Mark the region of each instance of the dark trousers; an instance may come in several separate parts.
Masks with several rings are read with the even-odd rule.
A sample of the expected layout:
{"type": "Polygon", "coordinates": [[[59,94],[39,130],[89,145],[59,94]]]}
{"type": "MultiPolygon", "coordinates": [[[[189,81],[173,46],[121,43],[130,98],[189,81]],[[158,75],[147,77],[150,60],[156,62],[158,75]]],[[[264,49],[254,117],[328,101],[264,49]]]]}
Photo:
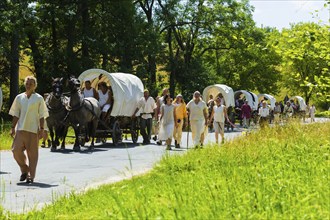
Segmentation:
{"type": "Polygon", "coordinates": [[[143,142],[146,143],[146,142],[150,142],[151,138],[152,121],[152,118],[146,119],[141,118],[140,121],[140,132],[143,138],[143,142]]]}
{"type": "Polygon", "coordinates": [[[267,126],[268,126],[268,118],[266,117],[260,117],[259,123],[261,128],[263,128],[267,126]]]}

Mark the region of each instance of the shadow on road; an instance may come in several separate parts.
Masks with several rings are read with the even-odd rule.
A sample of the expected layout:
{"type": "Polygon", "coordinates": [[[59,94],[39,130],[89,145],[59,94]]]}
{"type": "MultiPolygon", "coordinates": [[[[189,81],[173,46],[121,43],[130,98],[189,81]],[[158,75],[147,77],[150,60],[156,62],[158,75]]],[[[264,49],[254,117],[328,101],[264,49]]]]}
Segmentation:
{"type": "Polygon", "coordinates": [[[43,183],[38,182],[28,183],[25,182],[21,182],[16,184],[19,186],[26,186],[31,187],[46,188],[56,187],[59,185],[54,185],[43,183]]]}
{"type": "Polygon", "coordinates": [[[138,147],[142,144],[138,143],[134,144],[135,143],[128,143],[125,142],[121,143],[117,145],[116,146],[111,143],[99,144],[101,145],[94,146],[95,150],[97,148],[101,148],[101,149],[105,148],[112,149],[118,149],[133,148],[138,147]]]}
{"type": "Polygon", "coordinates": [[[0,171],[0,175],[11,174],[11,172],[6,172],[0,171]]]}
{"type": "MultiPolygon", "coordinates": [[[[107,151],[108,150],[98,149],[94,148],[93,150],[88,149],[88,147],[81,147],[81,150],[78,152],[73,151],[73,149],[56,149],[58,150],[51,152],[54,153],[69,154],[73,154],[82,153],[86,154],[87,153],[94,153],[107,151]]],[[[96,147],[98,147],[97,145],[96,147]]]]}

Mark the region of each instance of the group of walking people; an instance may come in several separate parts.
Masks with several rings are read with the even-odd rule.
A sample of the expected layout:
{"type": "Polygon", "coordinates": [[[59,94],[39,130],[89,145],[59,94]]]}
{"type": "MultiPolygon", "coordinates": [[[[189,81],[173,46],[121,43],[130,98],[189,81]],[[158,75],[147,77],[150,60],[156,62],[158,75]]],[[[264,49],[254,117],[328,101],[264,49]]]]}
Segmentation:
{"type": "Polygon", "coordinates": [[[144,90],[144,96],[140,100],[137,107],[132,116],[133,118],[140,114],[140,132],[143,138],[143,144],[149,144],[151,140],[152,130],[154,134],[153,140],[160,146],[164,140],[166,144],[166,149],[171,150],[172,139],[174,139],[174,144],[175,148],[180,148],[183,128],[190,125],[194,147],[202,147],[207,130],[208,125],[212,120],[215,128],[216,140],[218,144],[219,134],[224,142],[224,125],[226,114],[226,109],[221,100],[221,96],[216,98],[214,108],[213,106],[211,117],[209,117],[207,105],[202,99],[199,91],[194,92],[192,99],[186,104],[181,94],[178,94],[173,101],[169,93],[169,91],[166,87],[163,91],[161,96],[155,99],[151,97],[148,90],[144,90]]]}
{"type": "MultiPolygon", "coordinates": [[[[259,118],[259,124],[261,128],[262,128],[268,125],[271,117],[274,116],[274,123],[279,124],[282,119],[287,120],[293,117],[294,113],[300,112],[299,106],[292,100],[288,100],[284,106],[281,102],[275,102],[275,107],[272,109],[268,104],[266,100],[261,100],[258,106],[257,114],[259,118]]],[[[240,108],[240,115],[242,120],[242,124],[244,128],[248,128],[250,123],[250,119],[252,118],[252,109],[249,105],[247,99],[243,101],[244,104],[240,108]]],[[[311,122],[315,122],[315,114],[316,110],[313,104],[310,108],[307,104],[305,111],[301,111],[303,115],[302,116],[305,121],[305,115],[307,115],[311,118],[311,122]]]]}

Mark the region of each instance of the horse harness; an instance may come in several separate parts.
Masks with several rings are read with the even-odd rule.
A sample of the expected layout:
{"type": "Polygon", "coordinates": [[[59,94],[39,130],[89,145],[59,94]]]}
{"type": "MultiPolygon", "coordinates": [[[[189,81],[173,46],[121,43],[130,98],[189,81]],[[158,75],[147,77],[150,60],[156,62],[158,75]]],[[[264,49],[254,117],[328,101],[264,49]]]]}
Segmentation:
{"type": "Polygon", "coordinates": [[[63,99],[61,96],[60,100],[61,104],[59,108],[55,108],[50,106],[48,102],[48,101],[52,96],[56,98],[57,100],[56,96],[53,95],[53,93],[51,93],[50,96],[47,97],[46,102],[46,106],[49,112],[54,113],[58,113],[64,109],[65,109],[63,99]]]}
{"type": "Polygon", "coordinates": [[[93,104],[90,100],[82,98],[81,97],[81,101],[79,105],[75,106],[72,109],[70,106],[66,105],[66,108],[68,112],[64,119],[65,122],[69,116],[70,113],[73,112],[77,111],[84,107],[93,114],[92,121],[96,116],[94,109],[94,105],[93,104]],[[86,103],[85,105],[85,101],[88,101],[90,104],[92,108],[92,109],[87,108],[86,103]]]}

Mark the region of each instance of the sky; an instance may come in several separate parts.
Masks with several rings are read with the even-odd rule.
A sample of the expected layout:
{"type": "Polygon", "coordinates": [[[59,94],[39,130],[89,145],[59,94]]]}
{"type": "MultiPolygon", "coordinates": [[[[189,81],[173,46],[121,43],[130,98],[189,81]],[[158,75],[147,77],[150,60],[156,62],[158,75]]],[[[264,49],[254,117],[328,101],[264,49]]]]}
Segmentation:
{"type": "Polygon", "coordinates": [[[321,24],[329,24],[330,15],[329,6],[328,4],[326,9],[323,5],[327,2],[324,0],[250,0],[250,4],[255,7],[253,14],[253,18],[258,27],[264,26],[275,27],[279,30],[283,28],[290,28],[290,23],[307,22],[312,22],[319,23],[319,20],[322,20],[321,24]],[[318,12],[314,11],[318,10],[318,12]]]}

